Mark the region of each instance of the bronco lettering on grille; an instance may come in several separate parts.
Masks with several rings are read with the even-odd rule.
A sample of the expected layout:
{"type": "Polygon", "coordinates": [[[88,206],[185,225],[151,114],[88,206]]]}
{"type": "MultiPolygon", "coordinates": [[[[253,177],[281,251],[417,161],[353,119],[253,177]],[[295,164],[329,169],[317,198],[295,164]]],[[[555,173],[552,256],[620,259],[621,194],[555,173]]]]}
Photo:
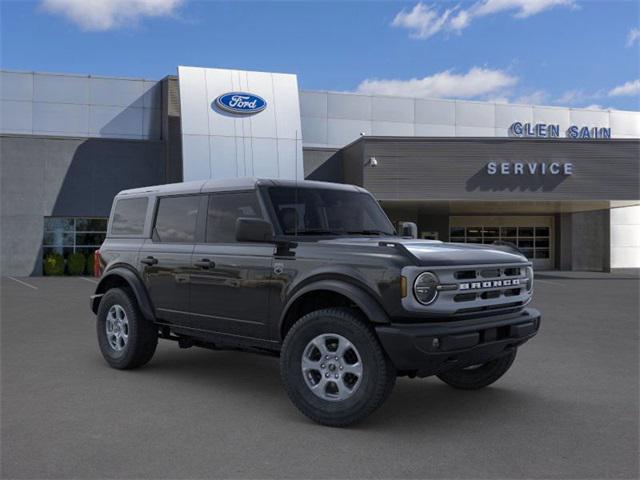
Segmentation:
{"type": "Polygon", "coordinates": [[[520,285],[520,279],[508,279],[504,280],[497,280],[489,281],[475,282],[459,283],[459,290],[470,290],[495,287],[514,286],[520,285]]]}

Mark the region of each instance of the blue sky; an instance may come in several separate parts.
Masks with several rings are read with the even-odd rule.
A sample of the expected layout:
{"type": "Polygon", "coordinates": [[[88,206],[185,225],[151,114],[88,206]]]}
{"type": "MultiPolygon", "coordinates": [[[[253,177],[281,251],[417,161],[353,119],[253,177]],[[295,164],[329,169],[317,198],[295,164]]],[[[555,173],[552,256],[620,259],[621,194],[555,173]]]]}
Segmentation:
{"type": "Polygon", "coordinates": [[[297,73],[302,89],[354,91],[433,97],[458,98],[572,106],[640,110],[640,1],[519,0],[344,2],[276,2],[160,0],[69,0],[1,1],[1,67],[6,69],[152,78],[157,79],[176,72],[177,65],[207,66],[297,73]]]}

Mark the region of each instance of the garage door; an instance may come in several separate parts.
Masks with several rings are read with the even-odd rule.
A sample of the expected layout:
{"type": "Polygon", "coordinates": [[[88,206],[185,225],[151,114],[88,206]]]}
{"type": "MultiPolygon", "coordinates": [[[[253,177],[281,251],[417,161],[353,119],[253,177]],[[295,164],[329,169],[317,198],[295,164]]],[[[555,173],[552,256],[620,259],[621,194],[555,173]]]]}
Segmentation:
{"type": "Polygon", "coordinates": [[[510,242],[516,245],[533,263],[535,269],[542,270],[549,270],[554,268],[554,216],[493,216],[489,217],[475,216],[455,216],[450,218],[450,242],[489,244],[499,240],[510,242]]]}

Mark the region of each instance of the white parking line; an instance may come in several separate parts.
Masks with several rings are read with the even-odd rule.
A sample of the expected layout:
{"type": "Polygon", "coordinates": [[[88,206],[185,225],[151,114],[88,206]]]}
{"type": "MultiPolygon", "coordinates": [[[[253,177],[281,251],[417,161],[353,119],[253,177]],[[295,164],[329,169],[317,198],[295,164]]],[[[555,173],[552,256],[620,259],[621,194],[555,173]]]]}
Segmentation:
{"type": "Polygon", "coordinates": [[[95,280],[94,280],[84,277],[79,277],[80,279],[91,283],[96,284],[99,282],[95,280]]]}
{"type": "Polygon", "coordinates": [[[6,278],[8,278],[18,283],[35,290],[38,290],[38,287],[35,286],[20,280],[10,276],[6,278]]]}

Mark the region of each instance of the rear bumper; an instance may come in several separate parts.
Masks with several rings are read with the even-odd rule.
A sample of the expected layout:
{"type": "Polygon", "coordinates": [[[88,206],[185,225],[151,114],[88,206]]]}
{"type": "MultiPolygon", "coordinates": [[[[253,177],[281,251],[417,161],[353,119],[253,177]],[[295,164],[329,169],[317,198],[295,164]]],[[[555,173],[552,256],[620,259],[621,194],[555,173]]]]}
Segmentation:
{"type": "Polygon", "coordinates": [[[538,331],[541,319],[540,313],[536,309],[528,308],[520,312],[479,319],[448,322],[413,324],[389,324],[376,327],[376,331],[382,345],[399,372],[414,372],[419,376],[430,376],[451,369],[482,363],[507,353],[533,337],[538,331]]]}

